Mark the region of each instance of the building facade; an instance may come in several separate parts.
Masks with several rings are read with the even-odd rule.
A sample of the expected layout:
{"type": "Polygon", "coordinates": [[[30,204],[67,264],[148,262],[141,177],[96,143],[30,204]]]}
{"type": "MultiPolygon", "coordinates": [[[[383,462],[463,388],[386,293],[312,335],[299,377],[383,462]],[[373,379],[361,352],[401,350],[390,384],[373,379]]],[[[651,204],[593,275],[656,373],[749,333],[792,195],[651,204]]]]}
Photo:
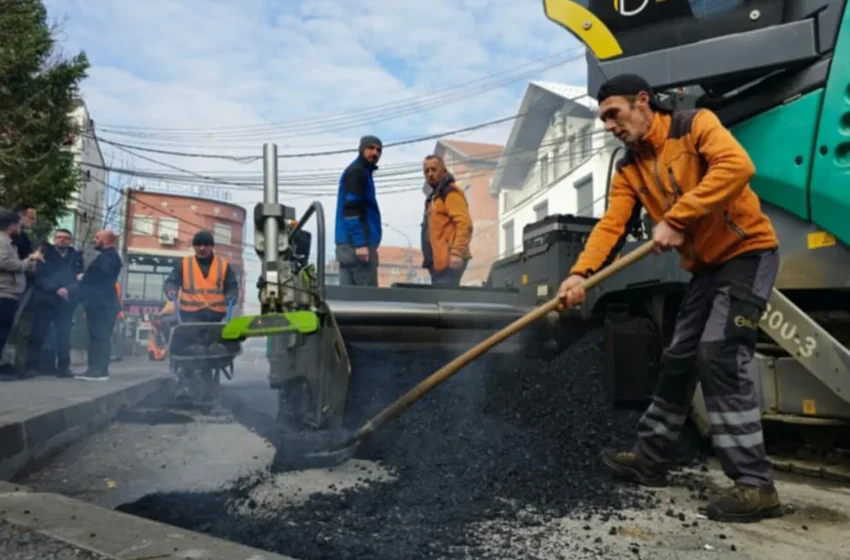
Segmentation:
{"type": "Polygon", "coordinates": [[[462,281],[462,285],[481,285],[487,278],[491,267],[499,255],[499,199],[490,192],[490,182],[503,151],[503,145],[443,139],[436,143],[434,153],[443,158],[449,171],[464,190],[468,203],[473,226],[473,234],[470,246],[472,257],[462,281]]]}
{"type": "MultiPolygon", "coordinates": [[[[423,257],[420,249],[408,247],[379,246],[378,251],[379,264],[378,271],[378,287],[390,287],[394,284],[403,283],[430,284],[430,275],[422,266],[423,257]]],[[[339,285],[339,263],[335,260],[327,260],[326,265],[326,285],[339,285]]]]}
{"type": "Polygon", "coordinates": [[[125,189],[122,198],[123,215],[120,245],[125,267],[122,271],[126,314],[128,323],[125,332],[140,344],[146,344],[150,327],[148,321],[151,314],[160,310],[164,303],[163,287],[166,277],[183,256],[193,255],[192,238],[198,230],[207,230],[213,233],[216,242],[215,253],[226,258],[237,276],[240,286],[240,297],[235,313],[241,313],[245,301],[246,285],[243,256],[246,214],[246,210],[241,206],[215,200],[146,191],[142,189],[125,189]]]}
{"type": "MultiPolygon", "coordinates": [[[[72,152],[80,174],[80,187],[73,195],[67,207],[67,212],[58,219],[57,227],[66,229],[72,232],[75,247],[86,252],[90,258],[95,234],[113,216],[108,216],[106,205],[106,194],[107,174],[105,161],[95,134],[94,123],[84,102],[79,98],[70,116],[80,132],[70,137],[68,147],[72,152]]],[[[112,210],[117,214],[118,208],[112,210]]]]}
{"type": "Polygon", "coordinates": [[[430,284],[430,274],[422,268],[423,256],[421,250],[417,248],[407,247],[379,246],[378,251],[379,266],[378,271],[378,287],[388,287],[396,283],[407,283],[430,284]]]}
{"type": "Polygon", "coordinates": [[[503,155],[499,162],[490,186],[491,193],[499,198],[499,257],[506,257],[522,250],[523,228],[549,215],[564,214],[599,217],[604,211],[609,169],[613,157],[617,157],[621,143],[606,131],[598,116],[598,107],[582,88],[546,82],[533,81],[529,83],[503,155]]]}

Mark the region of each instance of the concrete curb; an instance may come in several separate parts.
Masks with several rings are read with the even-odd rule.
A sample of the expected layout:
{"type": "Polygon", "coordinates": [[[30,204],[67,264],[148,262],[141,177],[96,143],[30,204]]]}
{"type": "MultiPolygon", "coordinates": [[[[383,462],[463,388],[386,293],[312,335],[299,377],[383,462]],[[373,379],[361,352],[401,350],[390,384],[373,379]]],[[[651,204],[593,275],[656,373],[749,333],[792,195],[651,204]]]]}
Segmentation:
{"type": "Polygon", "coordinates": [[[9,480],[104,426],[113,420],[122,408],[133,406],[165,385],[170,378],[166,375],[141,379],[109,393],[78,402],[71,402],[66,406],[40,411],[28,417],[0,425],[0,480],[9,480]]]}
{"type": "Polygon", "coordinates": [[[33,492],[28,488],[0,481],[0,519],[37,532],[49,538],[116,560],[135,560],[146,559],[169,560],[185,559],[200,560],[291,560],[295,559],[233,543],[76,500],[57,494],[33,492]]]}

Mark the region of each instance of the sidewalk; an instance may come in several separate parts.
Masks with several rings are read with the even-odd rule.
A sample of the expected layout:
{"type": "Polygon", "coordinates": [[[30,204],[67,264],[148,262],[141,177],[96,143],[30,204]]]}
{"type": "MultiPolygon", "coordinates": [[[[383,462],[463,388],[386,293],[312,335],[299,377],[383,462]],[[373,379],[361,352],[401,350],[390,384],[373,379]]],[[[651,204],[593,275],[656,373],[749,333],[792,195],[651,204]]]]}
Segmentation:
{"type": "Polygon", "coordinates": [[[0,557],[27,560],[38,560],[75,558],[81,560],[173,560],[182,559],[205,560],[295,560],[288,557],[251,548],[234,543],[86,503],[56,494],[35,492],[28,488],[0,481],[0,557]]]}
{"type": "Polygon", "coordinates": [[[75,379],[61,379],[46,376],[0,384],[0,480],[12,479],[30,465],[43,459],[93,432],[111,421],[122,408],[132,406],[158,389],[169,379],[166,366],[159,362],[150,362],[145,359],[114,362],[110,365],[111,380],[104,382],[87,382],[75,379]]]}

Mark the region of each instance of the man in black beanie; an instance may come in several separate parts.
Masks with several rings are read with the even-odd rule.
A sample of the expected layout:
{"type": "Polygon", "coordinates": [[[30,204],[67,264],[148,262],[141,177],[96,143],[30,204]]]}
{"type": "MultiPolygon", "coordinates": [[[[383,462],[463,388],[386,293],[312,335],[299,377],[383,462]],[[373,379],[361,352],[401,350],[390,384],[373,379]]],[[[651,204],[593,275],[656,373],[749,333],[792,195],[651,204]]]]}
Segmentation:
{"type": "Polygon", "coordinates": [[[186,256],[176,263],[164,284],[164,291],[170,302],[177,298],[176,307],[180,313],[181,320],[185,322],[219,322],[226,316],[228,305],[236,304],[239,294],[238,281],[227,260],[223,257],[214,254],[214,236],[209,231],[198,231],[193,238],[194,256],[186,256]]]}
{"type": "Polygon", "coordinates": [[[579,304],[587,297],[581,283],[613,261],[627,235],[627,224],[642,206],[655,224],[652,235],[655,253],[677,249],[682,267],[693,275],[681,302],[669,346],[664,350],[653,400],[638,423],[636,442],[630,449],[604,449],[601,460],[610,470],[649,486],[666,486],[674,447],[686,421],[699,382],[712,429],[712,441],[720,466],[734,485],[711,501],[705,509],[708,519],[727,522],[753,521],[782,515],[783,510],[774,483],[772,467],[766,455],[757,389],[747,369],[756,349],[760,319],[771,293],[780,265],[777,234],[750,184],[756,168],[745,149],[712,111],[706,109],[669,111],[643,77],[628,73],[610,79],[598,90],[599,116],[607,129],[628,148],[610,181],[608,209],[593,229],[559,293],[566,306],[579,304]]]}
{"type": "Polygon", "coordinates": [[[360,140],[358,157],[344,170],[339,183],[335,225],[336,258],[340,266],[340,285],[378,286],[378,250],[382,236],[382,219],[377,201],[373,175],[382,154],[382,142],[377,136],[365,135],[360,140]]]}

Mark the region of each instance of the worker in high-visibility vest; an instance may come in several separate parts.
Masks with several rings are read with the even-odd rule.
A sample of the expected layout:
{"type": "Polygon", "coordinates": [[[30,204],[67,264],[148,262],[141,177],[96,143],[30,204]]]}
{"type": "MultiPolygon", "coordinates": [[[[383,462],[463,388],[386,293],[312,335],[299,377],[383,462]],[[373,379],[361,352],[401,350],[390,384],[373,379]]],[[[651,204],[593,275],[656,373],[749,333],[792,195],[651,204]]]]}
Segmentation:
{"type": "Polygon", "coordinates": [[[157,313],[152,315],[149,321],[152,327],[153,327],[149,333],[148,348],[149,359],[158,361],[164,359],[167,353],[170,332],[176,323],[175,308],[172,300],[167,300],[161,310],[157,313]]]}
{"type": "Polygon", "coordinates": [[[122,321],[125,317],[124,310],[124,302],[122,290],[121,285],[118,281],[115,284],[117,296],[118,298],[119,310],[117,318],[122,321]]]}
{"type": "Polygon", "coordinates": [[[209,231],[198,231],[193,239],[194,256],[183,257],[175,266],[164,283],[164,290],[168,299],[172,301],[176,300],[182,322],[219,322],[226,316],[228,305],[237,301],[239,290],[237,277],[226,259],[214,253],[214,237],[209,231]]]}

